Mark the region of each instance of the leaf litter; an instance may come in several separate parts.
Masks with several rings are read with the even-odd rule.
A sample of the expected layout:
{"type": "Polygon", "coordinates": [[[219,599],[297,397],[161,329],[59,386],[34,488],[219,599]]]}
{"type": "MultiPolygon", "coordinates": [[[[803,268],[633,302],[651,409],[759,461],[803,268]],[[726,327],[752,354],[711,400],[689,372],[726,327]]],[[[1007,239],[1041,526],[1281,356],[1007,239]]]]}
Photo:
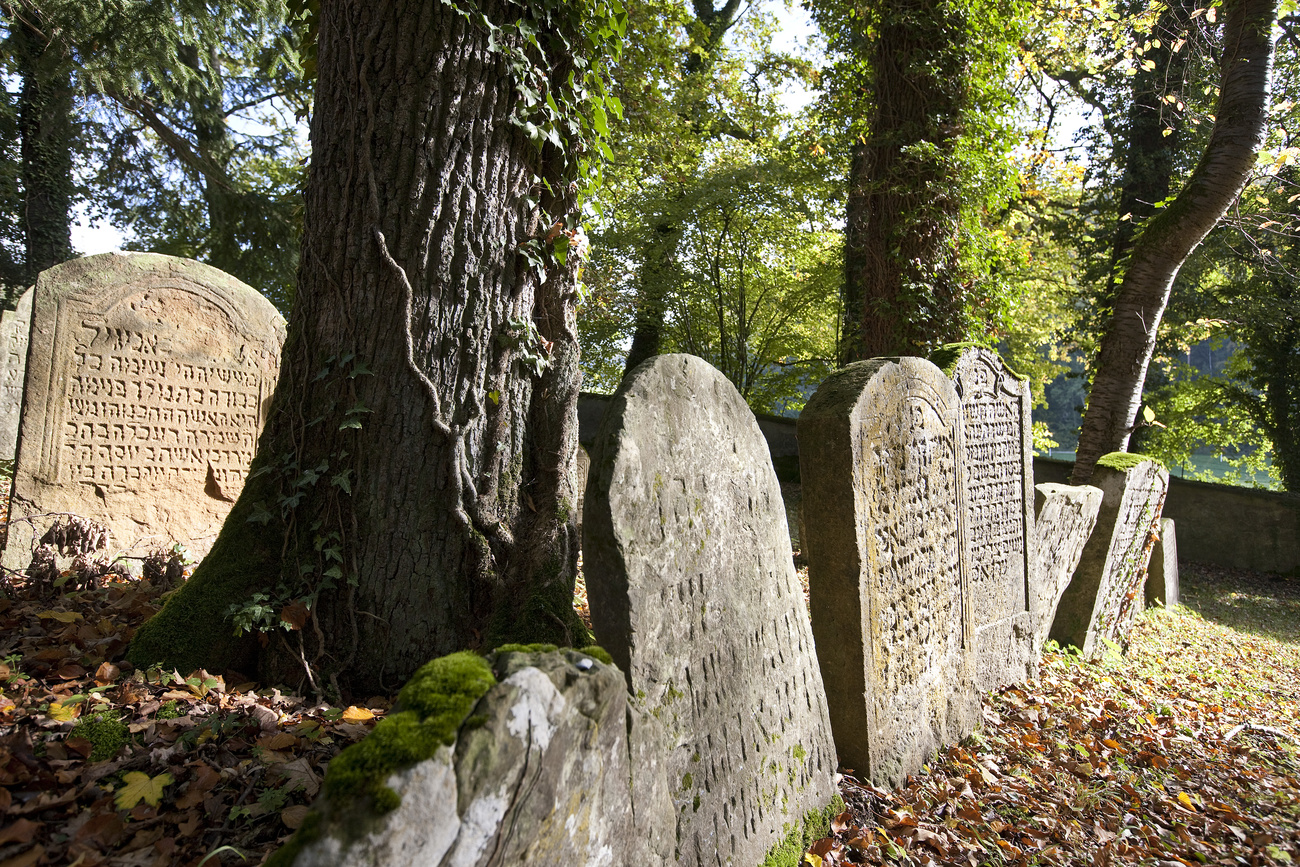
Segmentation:
{"type": "MultiPolygon", "coordinates": [[[[1046,654],[1040,680],[985,697],[981,730],[946,751],[905,786],[889,792],[845,775],[840,788],[848,808],[803,857],[806,864],[984,865],[1001,864],[1300,865],[1300,617],[1300,589],[1259,576],[1184,566],[1185,598],[1202,610],[1147,611],[1123,656],[1113,651],[1094,663],[1060,651],[1046,654]]],[[[390,707],[382,696],[333,707],[206,672],[134,671],[122,657],[135,629],[159,608],[162,591],[145,581],[110,578],[103,584],[50,598],[16,579],[5,579],[0,615],[0,867],[65,864],[81,867],[260,863],[301,824],[333,755],[368,732],[390,707]]]]}

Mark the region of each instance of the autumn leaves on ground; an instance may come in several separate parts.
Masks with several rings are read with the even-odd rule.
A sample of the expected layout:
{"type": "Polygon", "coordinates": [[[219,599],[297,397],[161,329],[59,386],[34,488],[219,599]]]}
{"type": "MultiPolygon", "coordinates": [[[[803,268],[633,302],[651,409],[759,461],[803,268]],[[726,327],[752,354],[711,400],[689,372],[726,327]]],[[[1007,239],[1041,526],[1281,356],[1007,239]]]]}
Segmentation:
{"type": "MultiPolygon", "coordinates": [[[[1069,654],[1048,653],[1039,682],[1005,690],[985,700],[983,728],[942,755],[925,775],[890,793],[846,777],[841,787],[849,809],[835,821],[835,834],[814,844],[804,861],[818,867],[840,864],[1300,864],[1300,583],[1266,576],[1184,566],[1184,610],[1147,612],[1126,651],[1089,664],[1069,654]]],[[[258,864],[300,823],[333,755],[364,735],[389,705],[385,697],[357,697],[341,708],[202,672],[131,671],[120,658],[132,631],[159,606],[158,594],[145,582],[120,583],[42,598],[10,576],[0,602],[0,867],[46,864],[178,865],[258,864]]]]}

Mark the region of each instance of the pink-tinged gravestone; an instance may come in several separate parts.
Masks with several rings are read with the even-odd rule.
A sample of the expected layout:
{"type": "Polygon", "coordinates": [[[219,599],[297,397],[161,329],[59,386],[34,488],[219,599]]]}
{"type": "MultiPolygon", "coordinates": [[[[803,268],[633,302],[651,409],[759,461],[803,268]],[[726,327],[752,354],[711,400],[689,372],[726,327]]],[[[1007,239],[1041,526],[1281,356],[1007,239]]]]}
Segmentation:
{"type": "Polygon", "coordinates": [[[49,520],[33,517],[49,513],[75,513],[109,527],[115,549],[183,544],[198,557],[207,551],[244,482],[276,379],[285,331],[283,319],[260,293],[221,271],[194,261],[161,255],[111,253],[73,260],[41,273],[34,290],[31,339],[11,507],[11,526],[3,563],[10,568],[23,568],[49,520]]]}
{"type": "Polygon", "coordinates": [[[880,784],[896,785],[921,767],[936,750],[970,732],[977,721],[978,703],[974,687],[966,538],[958,395],[952,382],[933,363],[917,358],[863,360],[840,370],[824,381],[802,412],[798,425],[805,545],[809,563],[810,609],[840,762],[880,784]]]}
{"type": "MultiPolygon", "coordinates": [[[[667,736],[659,761],[673,794],[678,865],[755,865],[813,810],[823,810],[833,797],[836,761],[808,615],[793,564],[783,503],[766,442],[752,412],[727,378],[699,357],[666,354],[649,360],[631,372],[610,402],[592,452],[583,529],[584,572],[596,638],[626,674],[637,704],[663,725],[667,736]]],[[[633,769],[634,807],[652,787],[639,782],[633,769]]]]}
{"type": "Polygon", "coordinates": [[[1031,547],[1034,540],[1031,397],[1028,381],[1011,372],[993,350],[975,345],[953,345],[943,349],[932,358],[949,376],[959,392],[962,450],[959,461],[965,484],[964,509],[969,558],[968,570],[974,643],[975,686],[984,692],[1037,676],[1038,650],[1034,641],[1032,599],[1029,584],[1033,566],[1031,547]]]}

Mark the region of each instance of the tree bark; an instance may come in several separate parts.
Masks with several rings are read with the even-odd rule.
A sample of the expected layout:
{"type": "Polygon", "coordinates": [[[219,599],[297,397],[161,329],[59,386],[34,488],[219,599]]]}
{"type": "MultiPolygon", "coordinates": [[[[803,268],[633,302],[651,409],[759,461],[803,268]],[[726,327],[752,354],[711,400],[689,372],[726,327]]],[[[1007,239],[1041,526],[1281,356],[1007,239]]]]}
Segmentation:
{"type": "MultiPolygon", "coordinates": [[[[577,556],[573,477],[578,379],[575,310],[575,257],[539,272],[523,252],[551,250],[554,223],[573,215],[573,199],[552,151],[548,159],[512,120],[518,98],[506,59],[491,47],[488,31],[445,4],[412,0],[378,5],[322,0],[317,85],[299,286],[280,378],[250,477],[207,560],[135,639],[130,655],[137,666],[162,661],[182,668],[254,664],[270,680],[307,672],[319,689],[326,675],[357,694],[394,686],[432,656],[511,639],[573,643],[587,638],[571,606],[577,556]],[[229,639],[228,605],[243,606],[255,591],[269,595],[272,607],[305,600],[312,614],[301,630],[269,628],[262,647],[229,639]],[[534,177],[549,181],[560,197],[544,197],[534,177]],[[540,210],[525,203],[530,194],[542,200],[540,210]]],[[[478,10],[499,25],[518,16],[524,7],[488,0],[478,10]]],[[[549,81],[566,81],[569,57],[549,57],[549,81]]]]}
{"type": "Polygon", "coordinates": [[[67,58],[27,21],[17,17],[12,20],[11,37],[22,81],[19,97],[19,125],[23,198],[22,224],[26,251],[26,282],[29,286],[42,271],[68,260],[73,256],[70,232],[72,196],[73,192],[72,155],[74,132],[72,120],[73,96],[67,58]]]}
{"type": "Polygon", "coordinates": [[[1183,262],[1223,216],[1247,182],[1264,134],[1272,50],[1271,29],[1278,9],[1275,0],[1229,0],[1224,4],[1225,16],[1220,91],[1215,124],[1204,154],[1185,186],[1172,203],[1151,219],[1134,241],[1132,251],[1096,361],[1094,378],[1081,430],[1072,480],[1077,485],[1089,481],[1097,460],[1105,453],[1126,450],[1141,403],[1142,389],[1162,316],[1174,281],[1183,262]]]}
{"type": "Polygon", "coordinates": [[[963,338],[964,298],[958,274],[959,172],[954,155],[966,113],[968,80],[965,15],[958,5],[934,0],[890,0],[880,9],[877,27],[869,46],[872,79],[868,89],[873,105],[865,141],[855,147],[851,157],[846,225],[846,269],[842,363],[882,356],[926,355],[932,347],[963,338]]]}

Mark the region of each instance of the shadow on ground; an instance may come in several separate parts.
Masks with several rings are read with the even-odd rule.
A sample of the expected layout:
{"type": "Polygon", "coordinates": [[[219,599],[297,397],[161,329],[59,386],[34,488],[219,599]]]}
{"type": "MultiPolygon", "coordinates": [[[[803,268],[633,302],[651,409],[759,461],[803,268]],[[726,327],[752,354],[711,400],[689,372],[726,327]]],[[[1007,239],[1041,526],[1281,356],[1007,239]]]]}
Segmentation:
{"type": "Polygon", "coordinates": [[[1255,634],[1292,644],[1300,644],[1300,580],[1275,574],[1230,569],[1214,565],[1180,562],[1180,602],[1203,618],[1242,632],[1255,634]]]}

